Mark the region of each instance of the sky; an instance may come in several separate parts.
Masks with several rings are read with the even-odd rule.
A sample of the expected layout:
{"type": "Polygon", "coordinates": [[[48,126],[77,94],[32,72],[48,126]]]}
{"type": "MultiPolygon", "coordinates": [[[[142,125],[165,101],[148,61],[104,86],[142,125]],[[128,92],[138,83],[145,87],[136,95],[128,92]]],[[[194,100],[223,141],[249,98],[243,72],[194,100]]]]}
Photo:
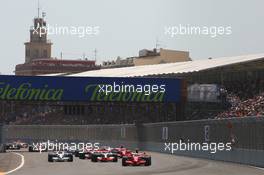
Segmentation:
{"type": "MultiPolygon", "coordinates": [[[[52,34],[47,37],[53,42],[52,51],[52,57],[60,57],[61,51],[64,59],[80,59],[84,53],[90,59],[94,59],[94,50],[97,49],[97,63],[99,64],[103,61],[112,60],[119,56],[123,58],[137,56],[140,49],[153,49],[158,42],[158,47],[177,50],[190,51],[190,56],[193,60],[202,59],[251,54],[264,53],[264,37],[263,33],[264,29],[264,14],[263,12],[264,0],[224,0],[218,1],[214,0],[66,0],[40,0],[40,11],[46,13],[45,19],[49,25],[55,27],[65,26],[69,28],[86,27],[94,30],[96,26],[98,33],[94,34],[89,33],[83,37],[71,33],[66,35],[58,34],[52,34]],[[205,32],[192,34],[180,33],[179,26],[188,27],[197,27],[203,31],[206,29],[224,29],[224,32],[220,31],[216,37],[205,32]]],[[[32,19],[38,15],[38,0],[1,0],[0,13],[1,27],[0,38],[2,39],[0,53],[1,59],[0,70],[1,74],[14,74],[15,65],[24,63],[25,52],[24,43],[29,41],[29,29],[32,24],[32,19]]]]}

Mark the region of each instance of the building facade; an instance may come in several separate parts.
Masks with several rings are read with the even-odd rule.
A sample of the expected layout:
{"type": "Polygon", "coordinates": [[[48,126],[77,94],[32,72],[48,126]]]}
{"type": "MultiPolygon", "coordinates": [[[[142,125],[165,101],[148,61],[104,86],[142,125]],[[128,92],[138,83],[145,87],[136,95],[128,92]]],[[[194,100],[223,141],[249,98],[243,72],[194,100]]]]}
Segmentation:
{"type": "Polygon", "coordinates": [[[191,59],[189,56],[189,52],[184,51],[180,51],[164,49],[160,48],[159,51],[157,49],[149,50],[144,49],[139,51],[139,57],[135,58],[133,61],[135,66],[148,65],[158,64],[167,63],[183,62],[187,61],[191,61],[191,59]]]}
{"type": "Polygon", "coordinates": [[[116,57],[118,58],[114,61],[115,60],[111,61],[105,61],[102,63],[102,67],[101,68],[103,69],[112,68],[127,67],[134,66],[134,61],[133,63],[134,57],[130,57],[123,59],[120,57],[116,57]]]}

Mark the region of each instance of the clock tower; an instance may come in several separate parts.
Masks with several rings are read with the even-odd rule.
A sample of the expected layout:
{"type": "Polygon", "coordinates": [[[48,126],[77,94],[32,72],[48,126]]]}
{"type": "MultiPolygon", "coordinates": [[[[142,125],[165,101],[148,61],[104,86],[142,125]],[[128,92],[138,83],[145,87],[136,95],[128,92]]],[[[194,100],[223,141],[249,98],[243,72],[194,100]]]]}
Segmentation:
{"type": "Polygon", "coordinates": [[[40,17],[34,18],[34,24],[30,29],[30,41],[25,43],[25,63],[29,63],[34,60],[39,59],[51,59],[51,47],[52,43],[48,40],[47,39],[47,33],[46,22],[44,19],[44,14],[40,17]]]}

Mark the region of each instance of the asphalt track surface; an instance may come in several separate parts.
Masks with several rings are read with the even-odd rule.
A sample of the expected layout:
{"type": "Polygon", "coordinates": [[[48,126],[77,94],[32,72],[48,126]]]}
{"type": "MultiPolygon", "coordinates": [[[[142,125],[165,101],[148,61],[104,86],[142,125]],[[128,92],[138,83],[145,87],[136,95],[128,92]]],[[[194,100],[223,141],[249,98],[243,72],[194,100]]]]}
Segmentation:
{"type": "MultiPolygon", "coordinates": [[[[100,162],[94,163],[89,160],[82,160],[74,157],[74,162],[59,162],[49,163],[47,160],[47,153],[39,153],[19,152],[23,157],[25,161],[24,165],[20,169],[8,174],[15,175],[142,175],[140,174],[149,175],[218,175],[264,175],[264,170],[253,167],[230,163],[215,161],[170,155],[155,153],[150,153],[152,157],[152,165],[149,167],[121,167],[121,159],[119,159],[118,163],[107,162],[105,163],[100,162]]],[[[22,157],[18,155],[13,153],[0,153],[0,169],[5,172],[9,171],[19,166],[19,162],[22,157]],[[1,163],[5,162],[5,164],[1,163]]],[[[0,175],[4,175],[1,172],[0,175]]]]}

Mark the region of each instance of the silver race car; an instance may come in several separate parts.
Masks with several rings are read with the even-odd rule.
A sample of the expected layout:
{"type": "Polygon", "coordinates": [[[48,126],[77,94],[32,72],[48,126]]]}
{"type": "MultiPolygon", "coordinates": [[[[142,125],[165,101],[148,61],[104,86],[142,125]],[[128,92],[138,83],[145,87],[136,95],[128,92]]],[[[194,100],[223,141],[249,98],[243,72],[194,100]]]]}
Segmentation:
{"type": "Polygon", "coordinates": [[[62,151],[56,151],[58,152],[49,153],[48,156],[48,162],[73,162],[73,154],[68,152],[62,151]]]}

